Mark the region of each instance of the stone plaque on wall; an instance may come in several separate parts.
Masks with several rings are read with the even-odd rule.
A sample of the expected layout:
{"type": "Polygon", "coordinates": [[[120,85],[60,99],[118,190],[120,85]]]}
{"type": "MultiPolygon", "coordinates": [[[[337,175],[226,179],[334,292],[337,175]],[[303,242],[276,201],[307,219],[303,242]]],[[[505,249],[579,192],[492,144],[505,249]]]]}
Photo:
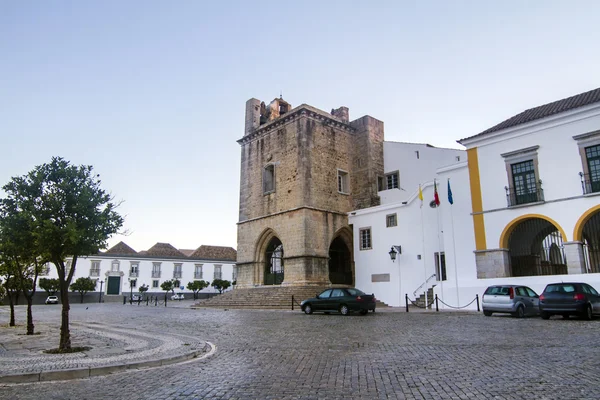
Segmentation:
{"type": "Polygon", "coordinates": [[[372,274],[371,277],[371,281],[374,282],[390,282],[390,274],[388,273],[386,274],[372,274]]]}

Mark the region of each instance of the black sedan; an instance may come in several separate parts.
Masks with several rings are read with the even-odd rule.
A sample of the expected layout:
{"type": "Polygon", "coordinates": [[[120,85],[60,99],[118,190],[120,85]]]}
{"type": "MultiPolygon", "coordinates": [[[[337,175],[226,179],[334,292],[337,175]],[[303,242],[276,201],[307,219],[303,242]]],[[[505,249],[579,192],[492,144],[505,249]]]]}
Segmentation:
{"type": "Polygon", "coordinates": [[[313,298],[302,301],[301,306],[302,311],[309,315],[315,312],[338,312],[343,315],[347,315],[348,313],[358,311],[363,315],[367,314],[369,310],[375,312],[376,304],[376,300],[374,294],[366,294],[360,290],[355,288],[332,288],[324,291],[313,298]]]}
{"type": "Polygon", "coordinates": [[[548,319],[553,315],[561,315],[565,318],[569,318],[572,314],[588,320],[592,319],[594,314],[600,314],[600,295],[591,285],[584,283],[554,283],[546,286],[544,291],[539,298],[539,308],[542,319],[548,319]]]}

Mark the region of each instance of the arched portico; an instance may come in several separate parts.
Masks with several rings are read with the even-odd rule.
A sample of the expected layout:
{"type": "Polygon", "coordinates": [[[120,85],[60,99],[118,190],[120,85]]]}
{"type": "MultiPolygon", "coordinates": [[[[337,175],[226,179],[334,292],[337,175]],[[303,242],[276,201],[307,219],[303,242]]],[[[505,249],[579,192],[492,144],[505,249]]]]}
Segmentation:
{"type": "Polygon", "coordinates": [[[509,276],[529,276],[548,275],[567,274],[567,267],[564,249],[564,242],[566,242],[566,235],[558,223],[550,218],[539,214],[528,214],[519,217],[510,222],[504,229],[500,238],[500,247],[508,250],[508,260],[510,264],[509,276]]]}

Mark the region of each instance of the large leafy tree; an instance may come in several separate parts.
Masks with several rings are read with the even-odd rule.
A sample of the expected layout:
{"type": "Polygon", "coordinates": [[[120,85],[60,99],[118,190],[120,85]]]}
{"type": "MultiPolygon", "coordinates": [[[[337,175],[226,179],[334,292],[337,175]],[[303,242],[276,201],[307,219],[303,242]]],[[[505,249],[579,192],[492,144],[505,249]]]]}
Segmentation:
{"type": "Polygon", "coordinates": [[[53,295],[60,290],[60,283],[58,279],[54,278],[40,278],[39,281],[39,287],[47,292],[48,295],[53,295]]]}
{"type": "Polygon", "coordinates": [[[35,294],[38,275],[45,262],[38,254],[37,247],[37,239],[34,233],[33,222],[30,215],[18,211],[13,202],[0,202],[0,256],[6,269],[11,271],[13,282],[17,289],[24,294],[27,304],[27,335],[34,335],[34,327],[32,313],[32,301],[35,294]]]}
{"type": "Polygon", "coordinates": [[[81,303],[83,303],[83,300],[86,293],[90,291],[94,291],[96,288],[97,279],[93,279],[89,277],[79,277],[75,282],[70,285],[70,289],[74,292],[76,291],[80,293],[81,299],[81,303]]]}
{"type": "Polygon", "coordinates": [[[31,228],[36,240],[37,257],[49,260],[56,266],[59,281],[62,307],[59,351],[68,351],[72,348],[69,327],[69,306],[68,291],[79,257],[96,254],[101,248],[105,248],[109,237],[119,231],[123,224],[123,219],[116,211],[110,195],[100,187],[101,182],[98,175],[94,174],[92,166],[74,165],[60,157],[54,157],[50,162],[37,166],[26,175],[12,178],[3,188],[6,198],[0,200],[1,204],[9,209],[22,214],[31,222],[31,228]],[[67,257],[71,260],[70,268],[67,267],[67,257]]]}
{"type": "Polygon", "coordinates": [[[194,299],[196,301],[198,292],[209,286],[209,282],[202,280],[196,280],[194,281],[188,282],[187,286],[186,286],[188,290],[192,290],[193,291],[194,299]]]}

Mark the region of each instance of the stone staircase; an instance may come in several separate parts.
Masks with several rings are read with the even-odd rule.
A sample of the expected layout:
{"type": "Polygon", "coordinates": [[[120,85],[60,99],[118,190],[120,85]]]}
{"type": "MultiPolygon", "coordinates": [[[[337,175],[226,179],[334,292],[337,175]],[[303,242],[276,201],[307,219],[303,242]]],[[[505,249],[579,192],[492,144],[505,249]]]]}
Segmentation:
{"type": "MultiPolygon", "coordinates": [[[[434,289],[435,285],[432,286],[432,287],[427,290],[427,306],[428,310],[433,308],[435,299],[434,298],[434,289]]],[[[426,304],[425,303],[425,295],[424,293],[414,300],[415,304],[410,304],[409,307],[414,307],[425,308],[426,304]]]]}
{"type": "MultiPolygon", "coordinates": [[[[253,288],[236,288],[232,290],[205,300],[198,301],[192,308],[201,308],[205,307],[220,308],[268,309],[292,309],[292,295],[294,304],[293,306],[294,310],[300,310],[300,304],[303,300],[314,297],[319,293],[328,288],[324,286],[264,286],[253,288]]],[[[376,308],[388,306],[378,300],[376,308]]]]}

